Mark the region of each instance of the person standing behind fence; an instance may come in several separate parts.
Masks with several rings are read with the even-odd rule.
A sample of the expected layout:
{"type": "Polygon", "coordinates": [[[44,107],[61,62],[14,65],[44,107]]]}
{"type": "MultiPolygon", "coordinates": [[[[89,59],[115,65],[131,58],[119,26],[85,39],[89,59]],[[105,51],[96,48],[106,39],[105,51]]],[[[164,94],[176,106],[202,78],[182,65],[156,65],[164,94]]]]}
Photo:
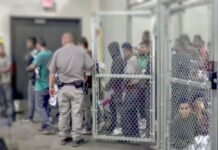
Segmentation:
{"type": "MultiPolygon", "coordinates": [[[[139,126],[140,124],[140,129],[145,129],[145,127],[147,131],[146,136],[149,136],[150,128],[150,103],[151,99],[150,84],[150,80],[148,79],[141,79],[140,82],[139,96],[138,103],[138,109],[140,116],[140,121],[139,126]]],[[[150,44],[147,40],[147,42],[144,42],[140,43],[140,46],[138,58],[138,62],[142,70],[142,74],[146,75],[150,75],[151,73],[151,67],[150,62],[151,64],[150,55],[150,44]]]]}
{"type": "Polygon", "coordinates": [[[143,32],[142,38],[142,42],[146,42],[151,43],[150,36],[150,32],[147,30],[143,32]]]}
{"type": "Polygon", "coordinates": [[[197,48],[200,54],[200,58],[201,64],[201,66],[202,64],[201,69],[206,70],[207,68],[209,56],[208,55],[208,51],[205,46],[205,43],[202,39],[200,35],[195,35],[193,41],[192,45],[193,45],[194,48],[197,48]]]}
{"type": "Polygon", "coordinates": [[[2,107],[2,110],[0,110],[2,114],[0,114],[1,116],[6,117],[9,119],[14,121],[15,119],[15,115],[14,104],[12,94],[11,80],[11,76],[12,68],[11,61],[7,55],[6,57],[5,49],[3,43],[0,43],[0,107],[2,107]]]}
{"type": "Polygon", "coordinates": [[[68,143],[70,136],[70,130],[73,140],[72,147],[76,147],[85,142],[81,135],[83,120],[82,107],[84,94],[83,91],[83,85],[85,81],[84,71],[91,71],[94,65],[94,63],[91,58],[84,49],[78,46],[74,45],[73,36],[69,33],[65,33],[62,37],[62,43],[63,47],[56,51],[49,66],[50,74],[50,96],[53,97],[54,95],[54,86],[53,88],[54,83],[55,73],[57,73],[60,81],[62,85],[59,85],[58,97],[59,109],[60,114],[59,117],[59,133],[61,140],[61,145],[64,145],[68,143]],[[70,124],[72,120],[72,128],[70,124]]]}
{"type": "MultiPolygon", "coordinates": [[[[111,96],[110,106],[111,114],[111,123],[108,129],[109,132],[111,133],[116,128],[117,124],[117,114],[118,112],[121,113],[120,110],[121,110],[122,102],[122,96],[123,92],[122,87],[122,81],[124,81],[120,78],[111,78],[105,87],[105,91],[106,89],[107,91],[111,89],[113,90],[113,94],[111,96]]],[[[123,74],[124,72],[124,61],[122,58],[120,51],[120,47],[118,43],[117,42],[113,42],[109,44],[108,49],[110,54],[112,58],[111,73],[112,74],[123,74]]]]}
{"type": "MultiPolygon", "coordinates": [[[[188,36],[186,35],[182,35],[182,36],[178,38],[175,42],[175,44],[172,50],[172,57],[171,61],[172,73],[172,77],[175,78],[186,80],[189,80],[190,76],[191,68],[190,66],[191,62],[190,47],[190,41],[188,36]]],[[[172,118],[174,118],[176,114],[177,110],[179,110],[179,105],[180,99],[184,97],[184,95],[187,95],[189,87],[187,85],[178,83],[174,82],[176,83],[172,83],[172,87],[171,110],[171,114],[172,118]]]]}
{"type": "MultiPolygon", "coordinates": [[[[140,79],[134,78],[130,79],[126,78],[123,82],[124,93],[123,98],[124,96],[123,103],[123,104],[121,116],[121,124],[123,135],[127,137],[139,137],[138,123],[137,110],[137,102],[138,98],[139,86],[140,79]]],[[[122,46],[124,56],[127,60],[127,63],[124,70],[124,74],[131,75],[140,75],[141,73],[141,69],[137,61],[137,58],[134,53],[132,47],[130,43],[124,43],[122,46]]]]}
{"type": "MultiPolygon", "coordinates": [[[[34,70],[30,70],[32,71],[28,71],[28,80],[29,78],[28,85],[28,111],[27,122],[32,122],[34,117],[35,107],[35,93],[34,89],[35,79],[36,75],[34,70]]],[[[35,59],[37,54],[38,54],[39,50],[36,49],[36,41],[37,41],[35,37],[29,37],[26,42],[26,46],[28,50],[28,54],[25,57],[25,62],[27,66],[27,67],[32,64],[33,60],[35,59]]]]}
{"type": "MultiPolygon", "coordinates": [[[[83,129],[82,134],[87,135],[91,134],[92,124],[92,115],[91,111],[92,101],[92,76],[90,71],[86,71],[85,73],[86,79],[85,88],[84,93],[85,91],[84,100],[83,108],[84,110],[84,125],[83,129]]],[[[84,37],[82,37],[79,41],[79,45],[84,48],[85,51],[86,49],[87,54],[89,54],[90,58],[92,55],[90,50],[88,50],[88,42],[86,38],[84,37]]]]}
{"type": "Polygon", "coordinates": [[[40,51],[36,57],[33,62],[30,66],[28,66],[26,70],[29,71],[36,69],[38,66],[39,68],[39,77],[37,77],[34,88],[35,90],[35,96],[36,104],[36,108],[40,116],[41,120],[42,123],[41,128],[42,133],[46,135],[50,134],[54,134],[54,129],[49,118],[50,114],[49,110],[49,106],[48,102],[49,98],[49,71],[47,67],[48,63],[52,56],[52,52],[46,48],[46,43],[44,39],[42,38],[40,38],[37,42],[37,47],[40,51]]]}

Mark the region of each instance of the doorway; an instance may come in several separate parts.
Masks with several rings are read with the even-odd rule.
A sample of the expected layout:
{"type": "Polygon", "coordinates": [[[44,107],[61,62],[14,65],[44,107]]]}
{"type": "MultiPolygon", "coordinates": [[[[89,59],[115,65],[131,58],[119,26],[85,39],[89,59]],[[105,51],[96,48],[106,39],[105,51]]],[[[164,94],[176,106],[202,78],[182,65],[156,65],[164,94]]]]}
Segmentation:
{"type": "Polygon", "coordinates": [[[26,39],[33,36],[36,37],[44,37],[47,43],[47,48],[53,51],[54,51],[61,47],[61,37],[64,32],[70,32],[74,35],[76,43],[81,36],[81,20],[79,19],[73,19],[41,18],[28,18],[16,17],[12,17],[11,20],[11,39],[12,57],[13,63],[15,67],[12,82],[13,82],[14,94],[14,98],[19,99],[27,99],[27,94],[28,76],[26,71],[25,70],[26,66],[24,60],[25,55],[29,52],[28,51],[26,47],[26,39]]]}

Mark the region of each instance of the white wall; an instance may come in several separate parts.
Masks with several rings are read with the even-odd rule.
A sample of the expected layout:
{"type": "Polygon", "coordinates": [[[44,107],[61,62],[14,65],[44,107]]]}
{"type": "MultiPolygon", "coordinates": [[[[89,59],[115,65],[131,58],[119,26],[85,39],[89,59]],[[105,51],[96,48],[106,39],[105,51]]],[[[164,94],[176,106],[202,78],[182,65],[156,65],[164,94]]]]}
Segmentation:
{"type": "MultiPolygon", "coordinates": [[[[33,16],[56,17],[68,17],[73,18],[73,17],[82,19],[82,34],[88,38],[91,43],[91,13],[99,10],[110,11],[122,11],[127,9],[126,0],[55,0],[56,6],[56,10],[51,12],[52,11],[45,11],[42,7],[41,0],[0,0],[0,35],[4,40],[6,46],[7,52],[10,52],[10,16],[33,16]]],[[[196,34],[200,34],[207,42],[210,36],[208,27],[210,27],[208,7],[202,7],[197,9],[192,9],[186,12],[183,16],[183,33],[188,33],[192,37],[196,34]]],[[[127,40],[127,18],[120,18],[112,18],[105,20],[104,26],[105,30],[104,35],[104,39],[107,45],[110,41],[119,39],[120,42],[123,42],[127,40]]],[[[140,40],[141,36],[141,32],[146,29],[152,30],[150,20],[134,19],[133,28],[135,30],[132,35],[133,35],[133,44],[136,44],[140,40]]],[[[172,22],[172,30],[173,34],[177,36],[179,34],[178,23],[178,18],[175,16],[172,22]]]]}
{"type": "MultiPolygon", "coordinates": [[[[127,40],[127,17],[114,16],[110,16],[108,17],[101,17],[99,18],[100,24],[102,31],[102,49],[100,49],[103,53],[103,62],[105,63],[106,67],[106,71],[107,73],[110,72],[111,64],[112,60],[108,51],[108,45],[112,42],[116,41],[119,42],[120,45],[127,40]]],[[[127,8],[126,0],[100,0],[100,10],[103,11],[125,11],[127,8]]]]}
{"type": "Polygon", "coordinates": [[[92,13],[98,11],[99,7],[99,0],[55,0],[56,6],[56,10],[54,11],[45,11],[42,7],[42,0],[0,0],[0,37],[2,37],[4,41],[6,47],[6,51],[10,54],[10,16],[28,16],[32,17],[36,16],[45,17],[55,17],[59,18],[62,17],[77,18],[81,18],[82,22],[82,35],[86,36],[89,40],[91,43],[91,17],[92,13]]]}
{"type": "MultiPolygon", "coordinates": [[[[153,18],[149,18],[141,16],[135,17],[135,15],[129,23],[128,20],[128,16],[120,16],[116,15],[118,16],[110,16],[100,17],[100,22],[102,30],[102,35],[103,42],[102,46],[103,56],[103,61],[106,65],[106,72],[109,73],[110,71],[111,63],[111,59],[110,55],[108,51],[108,46],[111,42],[116,41],[120,44],[120,46],[125,42],[131,42],[132,46],[137,46],[141,41],[142,33],[146,30],[152,31],[153,27],[152,28],[153,18]],[[128,39],[128,34],[130,34],[132,39],[128,39]],[[130,22],[131,24],[129,27],[130,22]]],[[[103,11],[127,11],[127,0],[101,0],[100,3],[100,10],[103,11]]]]}
{"type": "Polygon", "coordinates": [[[102,0],[98,1],[100,2],[100,10],[105,11],[119,11],[126,10],[127,6],[127,0],[102,0]]]}
{"type": "Polygon", "coordinates": [[[182,34],[186,34],[189,36],[191,41],[192,41],[194,36],[196,35],[200,35],[207,45],[208,42],[211,42],[211,21],[212,23],[211,16],[212,12],[210,7],[206,5],[205,6],[201,6],[193,8],[188,9],[185,11],[184,12],[172,15],[171,18],[169,25],[170,34],[171,40],[171,44],[173,45],[175,39],[177,38],[182,34]],[[181,26],[181,30],[180,28],[181,26]]]}
{"type": "MultiPolygon", "coordinates": [[[[103,22],[104,22],[106,33],[107,39],[117,40],[119,42],[124,42],[128,40],[127,35],[129,34],[126,32],[130,32],[131,30],[128,30],[128,17],[126,16],[124,17],[123,15],[122,17],[118,16],[119,17],[103,17],[105,18],[103,22]]],[[[132,44],[135,46],[141,41],[142,33],[146,30],[152,31],[153,27],[153,17],[145,17],[141,16],[135,17],[136,16],[132,17],[131,25],[132,31],[132,33],[129,33],[132,35],[131,40],[132,44]]],[[[126,11],[127,9],[127,0],[118,0],[120,1],[114,0],[101,0],[100,5],[101,7],[99,8],[103,11],[126,11]]]]}
{"type": "Polygon", "coordinates": [[[152,35],[152,33],[154,29],[154,19],[156,18],[152,17],[134,17],[132,23],[132,43],[135,47],[136,46],[140,43],[142,39],[142,35],[144,31],[148,30],[152,35]]]}
{"type": "Polygon", "coordinates": [[[208,42],[212,39],[211,38],[210,30],[212,26],[211,25],[211,14],[212,14],[211,10],[212,9],[207,6],[203,6],[199,7],[187,10],[184,14],[183,17],[183,32],[188,34],[190,37],[192,39],[194,35],[198,34],[207,42],[208,42]]]}

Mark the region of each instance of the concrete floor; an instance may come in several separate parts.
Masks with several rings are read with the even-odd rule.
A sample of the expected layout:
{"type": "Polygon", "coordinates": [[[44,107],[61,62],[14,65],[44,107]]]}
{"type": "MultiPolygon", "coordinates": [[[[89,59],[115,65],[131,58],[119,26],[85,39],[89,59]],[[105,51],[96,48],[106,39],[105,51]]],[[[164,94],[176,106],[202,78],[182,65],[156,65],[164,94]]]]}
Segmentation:
{"type": "Polygon", "coordinates": [[[9,150],[67,150],[71,149],[86,150],[131,150],[135,149],[140,150],[153,150],[150,148],[150,144],[138,144],[122,143],[116,142],[102,141],[98,141],[94,140],[91,136],[85,138],[89,139],[88,143],[80,147],[76,148],[72,148],[70,145],[62,146],[59,143],[59,139],[57,135],[42,135],[37,131],[38,127],[39,129],[40,123],[25,123],[18,121],[10,128],[6,127],[0,127],[0,137],[3,137],[6,141],[7,144],[9,148],[9,150]]]}

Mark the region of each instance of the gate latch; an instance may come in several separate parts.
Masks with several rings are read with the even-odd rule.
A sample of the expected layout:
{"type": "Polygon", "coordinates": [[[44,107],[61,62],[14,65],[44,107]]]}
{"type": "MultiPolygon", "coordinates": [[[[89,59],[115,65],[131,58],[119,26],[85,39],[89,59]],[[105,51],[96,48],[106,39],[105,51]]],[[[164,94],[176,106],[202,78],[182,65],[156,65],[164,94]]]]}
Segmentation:
{"type": "Polygon", "coordinates": [[[217,75],[217,69],[214,69],[218,67],[216,66],[218,66],[216,61],[210,60],[208,62],[208,69],[209,75],[209,79],[211,82],[211,89],[216,90],[217,88],[217,82],[218,84],[217,75]]]}
{"type": "Polygon", "coordinates": [[[218,84],[217,76],[217,72],[211,72],[210,75],[209,80],[210,78],[211,84],[211,89],[216,90],[217,88],[217,82],[218,84]]]}

